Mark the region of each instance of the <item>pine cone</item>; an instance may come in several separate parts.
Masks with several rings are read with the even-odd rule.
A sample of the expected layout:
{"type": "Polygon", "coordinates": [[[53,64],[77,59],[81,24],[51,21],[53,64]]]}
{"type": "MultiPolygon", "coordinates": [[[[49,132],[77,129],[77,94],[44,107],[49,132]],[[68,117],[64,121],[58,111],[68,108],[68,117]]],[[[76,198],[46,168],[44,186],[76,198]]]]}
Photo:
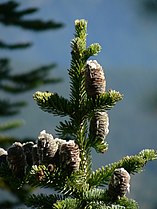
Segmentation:
{"type": "Polygon", "coordinates": [[[108,134],[109,132],[109,128],[108,130],[109,124],[109,118],[107,112],[95,112],[94,115],[91,120],[90,125],[90,131],[92,138],[96,138],[100,140],[100,141],[104,141],[104,140],[108,134]]]}
{"type": "Polygon", "coordinates": [[[26,171],[27,161],[26,163],[26,158],[23,148],[22,144],[19,142],[15,142],[8,150],[8,154],[7,159],[9,167],[12,171],[15,176],[20,178],[21,176],[22,178],[26,171]]]}
{"type": "Polygon", "coordinates": [[[38,141],[37,146],[38,146],[39,162],[40,164],[44,164],[46,165],[53,164],[55,159],[54,158],[55,155],[58,149],[58,143],[57,145],[56,141],[51,134],[46,133],[46,132],[44,129],[42,132],[41,130],[39,137],[38,136],[38,141]]]}
{"type": "Polygon", "coordinates": [[[0,167],[1,165],[6,163],[6,159],[8,154],[7,151],[2,148],[0,148],[0,167]]]}
{"type": "Polygon", "coordinates": [[[93,98],[98,95],[103,93],[104,91],[105,93],[106,86],[106,82],[103,70],[101,65],[95,60],[89,60],[86,65],[85,72],[85,84],[87,95],[93,97],[93,98]]]}
{"type": "Polygon", "coordinates": [[[121,197],[125,196],[128,191],[129,193],[130,189],[130,176],[128,172],[123,168],[118,168],[117,170],[116,168],[111,178],[111,180],[109,184],[109,194],[113,200],[119,199],[121,197]]]}
{"type": "Polygon", "coordinates": [[[33,165],[39,165],[39,157],[37,144],[34,144],[32,148],[32,155],[33,165]]]}
{"type": "Polygon", "coordinates": [[[34,143],[30,141],[30,142],[23,143],[23,149],[26,156],[26,160],[28,165],[31,166],[33,165],[32,152],[32,148],[34,144],[34,143]]]}
{"type": "Polygon", "coordinates": [[[61,146],[59,152],[60,158],[60,162],[64,169],[65,167],[69,173],[70,172],[75,171],[79,169],[80,161],[80,153],[78,145],[72,140],[69,141],[61,144],[61,146]]]}

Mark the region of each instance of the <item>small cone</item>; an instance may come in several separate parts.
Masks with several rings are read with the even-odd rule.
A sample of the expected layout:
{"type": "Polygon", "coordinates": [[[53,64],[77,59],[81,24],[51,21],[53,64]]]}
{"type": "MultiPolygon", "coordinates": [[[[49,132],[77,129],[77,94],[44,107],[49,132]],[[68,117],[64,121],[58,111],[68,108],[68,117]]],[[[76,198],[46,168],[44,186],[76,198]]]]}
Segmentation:
{"type": "Polygon", "coordinates": [[[27,163],[26,161],[26,157],[24,152],[22,144],[19,142],[15,142],[8,150],[8,154],[7,159],[9,167],[12,171],[15,176],[20,178],[24,176],[22,175],[25,175],[27,163]]]}
{"type": "Polygon", "coordinates": [[[70,170],[70,172],[78,170],[80,165],[80,153],[78,145],[72,140],[69,141],[62,144],[61,145],[59,152],[60,158],[60,162],[63,167],[64,168],[68,169],[67,171],[69,172],[70,170]]]}
{"type": "Polygon", "coordinates": [[[33,165],[39,165],[39,160],[38,149],[37,144],[34,144],[32,148],[32,157],[33,165]]]}
{"type": "Polygon", "coordinates": [[[0,148],[0,167],[1,165],[6,163],[6,159],[8,154],[7,151],[2,148],[0,148]]]}
{"type": "Polygon", "coordinates": [[[129,193],[130,189],[130,176],[128,172],[123,168],[118,168],[117,170],[116,168],[111,178],[111,180],[109,184],[109,194],[112,198],[114,200],[119,199],[121,197],[125,196],[128,191],[129,193]]]}
{"type": "Polygon", "coordinates": [[[32,148],[34,144],[34,143],[30,141],[30,142],[23,143],[23,149],[26,156],[26,160],[28,165],[31,166],[33,165],[32,152],[32,148]]]}
{"type": "Polygon", "coordinates": [[[91,120],[90,125],[90,133],[93,139],[97,139],[98,141],[103,142],[107,135],[108,135],[109,131],[109,118],[107,112],[95,112],[94,115],[91,120]]]}
{"type": "Polygon", "coordinates": [[[55,163],[54,162],[54,157],[58,149],[58,143],[57,145],[56,141],[51,134],[46,133],[46,131],[44,130],[42,131],[41,131],[38,138],[38,142],[37,144],[38,148],[39,160],[39,164],[43,164],[47,165],[55,163]]]}
{"type": "Polygon", "coordinates": [[[85,72],[85,84],[87,95],[92,97],[95,98],[96,96],[101,94],[105,92],[106,86],[106,82],[103,70],[101,65],[95,60],[89,60],[86,65],[85,72]]]}

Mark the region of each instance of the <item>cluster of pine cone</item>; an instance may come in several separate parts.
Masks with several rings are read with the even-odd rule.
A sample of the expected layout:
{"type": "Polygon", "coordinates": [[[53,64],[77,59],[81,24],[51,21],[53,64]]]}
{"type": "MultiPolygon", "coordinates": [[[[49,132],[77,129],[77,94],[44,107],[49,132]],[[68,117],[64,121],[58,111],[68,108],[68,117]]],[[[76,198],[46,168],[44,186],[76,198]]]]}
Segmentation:
{"type": "Polygon", "coordinates": [[[72,140],[67,141],[62,139],[56,138],[55,138],[44,130],[40,132],[40,133],[36,144],[32,142],[27,142],[22,144],[21,142],[15,142],[7,151],[2,148],[0,148],[0,165],[7,163],[12,172],[15,176],[20,178],[24,176],[27,168],[32,166],[33,165],[41,165],[50,166],[52,170],[53,169],[57,166],[59,166],[64,169],[65,169],[69,172],[75,171],[79,169],[80,161],[80,153],[78,145],[72,140]]]}
{"type": "MultiPolygon", "coordinates": [[[[103,70],[102,66],[95,60],[89,60],[86,65],[85,72],[85,84],[87,95],[88,97],[93,98],[93,102],[95,100],[97,96],[99,96],[104,93],[105,93],[106,89],[106,81],[103,70]]],[[[113,199],[114,200],[118,199],[120,197],[125,196],[126,193],[129,192],[130,184],[130,176],[128,172],[123,168],[118,168],[116,169],[115,169],[111,177],[111,180],[109,184],[109,189],[108,187],[109,194],[113,199]]],[[[92,139],[96,140],[97,143],[103,144],[105,139],[109,132],[109,119],[108,115],[106,111],[101,112],[99,111],[94,111],[93,115],[90,121],[90,132],[92,139]]],[[[101,152],[103,152],[106,150],[102,149],[97,151],[101,152]]]]}
{"type": "MultiPolygon", "coordinates": [[[[88,97],[90,97],[94,99],[98,96],[106,92],[106,81],[103,70],[102,66],[95,60],[90,60],[88,61],[87,62],[85,72],[85,84],[86,90],[88,97]]],[[[109,132],[109,128],[108,130],[109,124],[109,119],[108,115],[106,111],[102,112],[98,111],[93,112],[93,116],[90,122],[90,132],[93,139],[97,139],[97,140],[100,144],[103,143],[104,143],[104,139],[105,139],[109,132]]],[[[106,150],[100,150],[100,152],[104,152],[106,150]]]]}

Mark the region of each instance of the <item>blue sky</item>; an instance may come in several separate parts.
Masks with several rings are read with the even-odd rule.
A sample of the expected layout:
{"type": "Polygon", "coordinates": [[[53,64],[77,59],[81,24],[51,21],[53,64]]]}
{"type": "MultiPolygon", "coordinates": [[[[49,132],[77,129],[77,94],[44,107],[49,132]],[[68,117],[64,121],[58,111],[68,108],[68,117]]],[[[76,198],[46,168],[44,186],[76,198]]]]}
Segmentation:
{"type": "Polygon", "coordinates": [[[48,0],[43,0],[33,1],[29,0],[20,6],[24,8],[30,5],[40,7],[40,11],[32,17],[41,17],[46,20],[51,19],[65,23],[65,27],[59,30],[40,33],[41,34],[10,28],[7,30],[2,30],[2,36],[5,36],[5,40],[13,41],[18,40],[33,40],[34,45],[31,50],[28,50],[23,53],[17,51],[14,53],[15,59],[18,55],[20,61],[14,65],[21,67],[25,61],[26,55],[30,63],[26,62],[28,66],[38,63],[45,63],[54,61],[58,63],[60,68],[69,67],[70,53],[70,42],[73,36],[74,30],[74,19],[84,19],[88,20],[88,44],[95,42],[99,42],[103,49],[98,58],[101,64],[108,69],[112,68],[116,69],[133,70],[138,70],[142,69],[151,71],[157,69],[157,39],[156,41],[157,33],[157,29],[156,25],[150,18],[143,15],[139,5],[135,0],[123,0],[119,1],[115,0],[88,0],[84,1],[82,0],[78,1],[70,0],[66,1],[48,0]],[[11,32],[12,36],[9,36],[11,32]]]}
{"type": "MultiPolygon", "coordinates": [[[[154,70],[157,65],[157,61],[155,58],[157,55],[157,43],[156,39],[157,33],[157,29],[153,23],[149,18],[141,17],[140,14],[140,9],[139,5],[134,3],[136,1],[123,0],[119,1],[113,0],[98,0],[94,1],[90,0],[84,1],[75,1],[72,0],[68,1],[45,1],[41,1],[42,6],[41,11],[42,17],[52,18],[56,20],[65,23],[66,27],[65,28],[54,33],[50,32],[46,34],[46,42],[40,39],[42,35],[38,36],[40,44],[38,46],[53,53],[53,55],[45,52],[45,56],[51,60],[54,55],[54,60],[58,60],[58,63],[63,65],[69,62],[69,55],[68,51],[70,51],[69,46],[69,41],[71,40],[74,29],[74,20],[83,18],[88,20],[88,43],[97,42],[101,44],[103,50],[98,59],[99,59],[102,64],[108,67],[117,68],[124,68],[127,70],[141,68],[139,69],[154,70]],[[55,55],[53,48],[55,48],[55,55]]],[[[39,52],[39,56],[43,56],[41,55],[39,52]]]]}

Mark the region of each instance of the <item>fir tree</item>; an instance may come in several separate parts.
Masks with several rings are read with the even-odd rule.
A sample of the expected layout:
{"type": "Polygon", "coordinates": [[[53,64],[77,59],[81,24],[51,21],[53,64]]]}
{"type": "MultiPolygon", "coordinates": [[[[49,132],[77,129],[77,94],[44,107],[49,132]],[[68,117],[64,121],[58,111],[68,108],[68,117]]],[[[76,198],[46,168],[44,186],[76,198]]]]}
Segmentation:
{"type": "MultiPolygon", "coordinates": [[[[54,69],[56,65],[53,63],[41,66],[24,73],[22,72],[16,74],[12,72],[13,70],[10,59],[1,55],[0,60],[0,91],[4,92],[5,97],[0,96],[0,117],[10,117],[15,115],[19,113],[21,108],[25,106],[28,103],[25,101],[20,101],[12,102],[9,98],[9,94],[15,95],[22,94],[39,86],[60,81],[60,79],[50,78],[49,73],[50,75],[50,70],[54,69]]],[[[21,5],[15,1],[6,1],[0,4],[0,23],[5,26],[6,33],[7,31],[7,27],[11,26],[18,27],[22,28],[23,30],[27,30],[35,32],[39,32],[48,30],[52,30],[60,28],[64,25],[53,21],[43,21],[40,19],[31,18],[27,18],[28,16],[38,12],[38,8],[31,8],[21,9],[20,7],[21,5]]],[[[2,133],[4,133],[9,130],[23,125],[23,120],[14,120],[12,121],[7,121],[3,123],[0,123],[0,142],[1,146],[7,146],[8,144],[13,142],[16,138],[2,133]]],[[[0,47],[1,51],[8,50],[14,51],[17,50],[23,50],[31,47],[34,44],[29,41],[14,43],[8,43],[4,40],[0,40],[0,47]]]]}
{"type": "Polygon", "coordinates": [[[4,178],[8,179],[8,171],[12,172],[12,178],[16,179],[15,184],[20,188],[27,184],[33,187],[45,187],[53,188],[56,192],[49,195],[41,194],[28,196],[25,200],[25,204],[31,208],[78,209],[137,209],[139,207],[136,201],[128,198],[126,196],[129,191],[130,185],[130,179],[136,173],[141,172],[146,163],[157,158],[157,154],[156,150],[150,149],[146,149],[133,156],[125,156],[120,160],[109,165],[105,165],[94,171],[92,169],[92,157],[91,148],[94,148],[98,154],[104,154],[108,149],[108,145],[106,139],[108,132],[109,122],[108,111],[113,108],[116,103],[122,99],[122,94],[114,90],[106,91],[106,81],[102,67],[96,60],[89,60],[90,57],[99,53],[101,49],[100,45],[96,43],[86,47],[87,25],[87,21],[83,20],[75,20],[75,36],[71,43],[71,65],[68,71],[70,78],[70,94],[69,99],[60,96],[56,93],[50,92],[37,92],[33,95],[35,100],[42,110],[57,116],[68,116],[68,119],[58,125],[56,129],[59,138],[55,138],[44,130],[39,133],[37,144],[33,145],[29,155],[32,159],[33,165],[29,168],[27,160],[22,164],[20,159],[25,159],[25,152],[24,145],[17,143],[13,144],[4,155],[6,159],[1,166],[0,175],[4,178]]]}
{"type": "MultiPolygon", "coordinates": [[[[16,101],[16,95],[23,94],[42,85],[55,83],[60,81],[60,79],[50,77],[50,72],[55,68],[56,64],[52,63],[46,65],[40,66],[35,69],[32,69],[27,72],[22,72],[23,68],[20,73],[14,73],[11,60],[7,57],[1,55],[5,51],[9,51],[13,52],[17,50],[24,50],[29,48],[34,44],[29,41],[13,43],[10,38],[8,42],[4,36],[4,40],[0,39],[0,48],[1,52],[0,61],[0,119],[4,118],[4,122],[0,121],[0,147],[6,148],[18,139],[10,135],[7,132],[11,129],[17,128],[23,125],[23,120],[18,119],[14,120],[7,119],[13,117],[19,113],[21,109],[27,105],[27,101],[16,101]],[[10,94],[14,95],[14,101],[10,101],[10,94]]],[[[37,33],[49,30],[53,30],[61,28],[64,25],[51,20],[45,21],[31,17],[31,19],[29,16],[38,12],[38,8],[32,8],[20,9],[21,4],[16,1],[4,1],[0,3],[0,23],[4,28],[7,34],[7,28],[11,26],[17,28],[19,27],[23,30],[32,31],[37,33]]],[[[2,198],[0,198],[0,208],[11,208],[23,201],[26,196],[32,190],[29,188],[21,188],[20,190],[15,186],[13,184],[14,181],[11,177],[7,179],[0,178],[0,188],[8,191],[16,197],[17,201],[13,202],[9,201],[4,202],[2,198]]],[[[6,159],[6,153],[4,149],[0,149],[0,166],[6,159]]],[[[23,137],[19,137],[21,141],[27,140],[23,137]]],[[[25,147],[25,150],[28,149],[28,143],[25,147]]],[[[33,138],[29,134],[28,132],[28,137],[33,138]]],[[[10,167],[12,167],[12,161],[10,167]]],[[[26,61],[29,62],[29,60],[26,61]]]]}

